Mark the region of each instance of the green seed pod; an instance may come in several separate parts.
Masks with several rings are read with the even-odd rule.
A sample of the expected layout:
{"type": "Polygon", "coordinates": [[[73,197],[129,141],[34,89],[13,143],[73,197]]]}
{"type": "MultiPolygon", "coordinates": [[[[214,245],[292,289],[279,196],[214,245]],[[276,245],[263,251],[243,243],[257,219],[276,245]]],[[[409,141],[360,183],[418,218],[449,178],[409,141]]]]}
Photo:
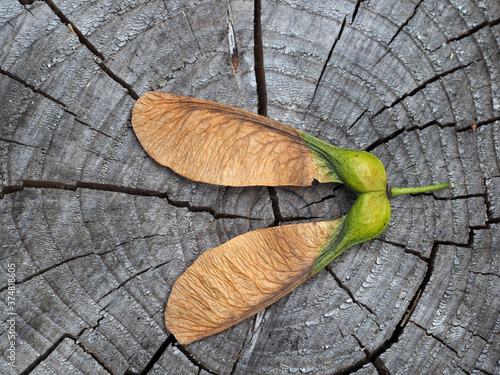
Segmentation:
{"type": "Polygon", "coordinates": [[[342,220],[337,234],[333,240],[321,251],[316,259],[314,269],[314,273],[318,272],[349,247],[367,241],[376,237],[382,233],[388,225],[391,214],[390,202],[387,195],[386,191],[380,192],[371,192],[361,194],[353,205],[348,213],[342,220]]]}
{"type": "Polygon", "coordinates": [[[323,169],[337,176],[343,184],[350,189],[357,193],[385,191],[387,183],[386,171],[381,161],[374,155],[366,151],[342,148],[331,145],[305,133],[301,133],[302,137],[307,145],[313,153],[313,158],[316,165],[320,165],[323,169]]]}

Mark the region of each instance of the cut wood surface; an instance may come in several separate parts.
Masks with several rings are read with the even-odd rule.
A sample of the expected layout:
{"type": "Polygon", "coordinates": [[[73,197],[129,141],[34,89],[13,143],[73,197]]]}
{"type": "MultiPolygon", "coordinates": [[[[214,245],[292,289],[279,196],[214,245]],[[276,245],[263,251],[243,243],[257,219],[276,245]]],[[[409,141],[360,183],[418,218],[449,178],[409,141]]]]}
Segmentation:
{"type": "Polygon", "coordinates": [[[329,1],[255,1],[240,1],[131,0],[87,1],[63,0],[29,1],[2,0],[0,6],[0,247],[0,374],[469,374],[492,375],[500,373],[500,6],[497,0],[329,1]],[[131,127],[131,111],[136,100],[146,91],[160,91],[215,101],[262,114],[335,145],[371,151],[384,162],[390,184],[402,187],[453,181],[456,189],[392,199],[392,220],[381,237],[350,249],[301,286],[260,313],[219,334],[184,346],[165,328],[164,311],[173,283],[202,253],[250,230],[279,225],[336,219],[347,212],[356,197],[339,184],[314,184],[310,187],[227,187],[193,182],[156,163],[141,146],[131,127]],[[262,27],[254,34],[254,24],[262,27]]]}

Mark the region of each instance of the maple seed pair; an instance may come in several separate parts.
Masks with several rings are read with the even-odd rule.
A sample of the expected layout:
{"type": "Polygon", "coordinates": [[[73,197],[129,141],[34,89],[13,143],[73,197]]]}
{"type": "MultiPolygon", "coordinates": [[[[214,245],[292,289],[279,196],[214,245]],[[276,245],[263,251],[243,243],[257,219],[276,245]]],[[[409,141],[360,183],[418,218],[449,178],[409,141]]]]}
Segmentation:
{"type": "Polygon", "coordinates": [[[236,237],[224,244],[205,252],[181,275],[172,288],[165,312],[166,327],[181,344],[187,344],[222,331],[255,314],[290,292],[329,263],[347,248],[378,236],[387,227],[391,213],[389,198],[396,195],[436,190],[452,187],[449,183],[417,188],[391,188],[388,184],[384,166],[376,156],[364,151],[336,147],[291,127],[253,113],[225,105],[166,93],[148,92],[136,102],[132,115],[133,128],[142,146],[153,159],[183,176],[196,181],[227,186],[309,186],[315,180],[322,182],[340,182],[359,195],[347,215],[337,220],[280,226],[257,230],[236,237]]]}

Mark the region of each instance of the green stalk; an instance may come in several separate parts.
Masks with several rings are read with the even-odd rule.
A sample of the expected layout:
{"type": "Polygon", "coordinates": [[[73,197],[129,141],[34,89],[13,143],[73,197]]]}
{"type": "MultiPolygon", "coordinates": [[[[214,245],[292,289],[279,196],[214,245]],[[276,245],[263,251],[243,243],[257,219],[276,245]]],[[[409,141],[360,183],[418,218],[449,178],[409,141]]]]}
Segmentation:
{"type": "Polygon", "coordinates": [[[419,187],[407,188],[398,188],[390,187],[390,196],[391,198],[395,196],[403,194],[422,193],[432,191],[440,190],[449,188],[453,188],[453,184],[451,182],[449,183],[444,183],[433,185],[419,187]]]}

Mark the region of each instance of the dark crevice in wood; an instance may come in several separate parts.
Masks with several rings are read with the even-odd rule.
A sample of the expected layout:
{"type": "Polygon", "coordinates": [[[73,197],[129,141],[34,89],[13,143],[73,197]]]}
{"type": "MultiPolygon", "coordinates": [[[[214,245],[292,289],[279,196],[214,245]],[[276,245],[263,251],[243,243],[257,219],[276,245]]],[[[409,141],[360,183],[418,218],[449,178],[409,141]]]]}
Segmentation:
{"type": "Polygon", "coordinates": [[[391,39],[387,44],[387,46],[391,45],[392,41],[393,42],[403,29],[403,28],[407,26],[411,19],[413,18],[421,4],[422,4],[423,0],[420,0],[414,8],[414,9],[410,16],[401,24],[396,32],[391,39]]]}
{"type": "MultiPolygon", "coordinates": [[[[500,278],[500,274],[496,274],[491,272],[483,272],[475,271],[471,270],[470,273],[475,275],[479,275],[487,277],[489,277],[491,276],[500,278]]],[[[483,337],[476,333],[471,332],[472,335],[475,336],[479,337],[485,341],[489,341],[487,339],[483,337]]],[[[466,329],[470,332],[470,330],[465,327],[459,326],[466,329]]]]}
{"type": "MultiPolygon", "coordinates": [[[[113,371],[107,366],[105,362],[100,359],[95,353],[97,352],[90,350],[89,350],[77,339],[75,339],[76,344],[86,353],[90,355],[102,368],[110,374],[113,374],[113,371]]],[[[99,326],[100,322],[100,321],[104,319],[104,316],[102,316],[93,327],[89,327],[82,330],[77,336],[78,339],[83,333],[85,331],[90,328],[94,330],[99,326]]]]}
{"type": "Polygon", "coordinates": [[[218,375],[218,374],[208,369],[206,365],[199,361],[182,345],[175,341],[174,345],[180,352],[184,354],[187,359],[195,366],[205,371],[209,374],[214,375],[218,375]]]}
{"type": "Polygon", "coordinates": [[[351,19],[351,24],[354,23],[354,22],[359,10],[359,8],[362,2],[366,1],[364,0],[357,0],[354,11],[353,12],[351,19]]]}
{"type": "Polygon", "coordinates": [[[435,266],[435,261],[439,245],[438,243],[434,243],[431,252],[431,254],[427,262],[428,266],[427,271],[421,283],[413,297],[406,312],[396,326],[391,336],[378,348],[371,353],[370,361],[378,368],[375,362],[379,363],[383,361],[379,357],[383,354],[396,343],[397,343],[407,324],[419,300],[421,295],[426,288],[429,282],[435,266]]]}
{"type": "MultiPolygon", "coordinates": [[[[36,146],[25,144],[21,142],[9,139],[6,139],[2,137],[0,137],[0,141],[6,142],[7,143],[11,143],[25,147],[37,148],[36,147],[36,146]]],[[[0,198],[2,197],[0,194],[0,198]]]]}
{"type": "Polygon", "coordinates": [[[75,121],[79,123],[100,134],[108,138],[118,141],[118,140],[100,130],[95,128],[89,124],[79,119],[77,115],[68,111],[68,113],[72,114],[75,118],[75,121]]]}
{"type": "MultiPolygon", "coordinates": [[[[0,68],[0,73],[12,79],[21,84],[35,93],[41,95],[51,101],[61,106],[64,111],[74,117],[76,121],[105,136],[113,139],[112,137],[103,132],[98,129],[93,128],[91,125],[86,123],[79,118],[78,114],[68,109],[67,105],[61,101],[53,97],[44,91],[38,88],[19,77],[11,73],[0,68]]],[[[8,142],[16,143],[21,145],[28,146],[20,143],[13,140],[8,140],[8,142]]],[[[29,147],[35,147],[34,145],[29,147]]]]}
{"type": "Polygon", "coordinates": [[[365,148],[365,151],[371,152],[372,151],[381,145],[386,143],[390,140],[394,138],[395,138],[407,130],[405,128],[401,128],[388,135],[385,137],[379,139],[371,144],[365,148]]]}
{"type": "Polygon", "coordinates": [[[330,194],[320,199],[320,200],[309,203],[301,207],[298,208],[300,209],[304,209],[313,205],[322,203],[328,200],[333,199],[337,196],[334,194],[330,194]]]}
{"type": "Polygon", "coordinates": [[[434,243],[435,245],[444,246],[451,246],[463,248],[470,248],[471,246],[471,240],[473,240],[473,229],[469,229],[469,233],[468,238],[466,243],[462,243],[451,241],[435,241],[434,243]]]}
{"type": "Polygon", "coordinates": [[[428,193],[410,194],[412,196],[420,195],[425,196],[431,196],[436,200],[446,201],[450,200],[451,201],[458,200],[471,199],[469,198],[485,197],[485,193],[471,194],[466,194],[457,196],[447,197],[441,197],[437,196],[432,192],[426,192],[428,193]]]}
{"type": "Polygon", "coordinates": [[[424,331],[426,335],[434,339],[451,351],[457,356],[458,356],[458,353],[456,349],[452,347],[444,341],[444,340],[433,334],[428,332],[426,328],[419,324],[414,321],[410,320],[408,321],[424,331]]]}
{"type": "Polygon", "coordinates": [[[346,24],[346,20],[347,16],[345,16],[342,23],[338,34],[335,40],[334,41],[332,46],[326,59],[319,77],[316,83],[315,89],[313,94],[312,96],[311,103],[314,102],[315,97],[320,84],[321,84],[322,79],[325,72],[333,54],[333,52],[337,44],[341,37],[344,30],[346,24]]]}
{"type": "MultiPolygon", "coordinates": [[[[301,207],[299,207],[299,209],[303,209],[308,207],[312,205],[321,203],[327,200],[335,198],[336,196],[335,192],[340,189],[344,188],[345,186],[341,183],[333,183],[334,186],[332,188],[332,194],[330,194],[320,199],[320,200],[309,203],[301,207]]],[[[353,193],[352,193],[354,198],[351,199],[353,203],[356,197],[353,193]]],[[[317,183],[316,179],[314,183],[317,183]]],[[[314,184],[312,185],[315,186],[314,184]]]]}
{"type": "MultiPolygon", "coordinates": [[[[96,302],[98,303],[103,299],[112,293],[118,290],[124,286],[130,281],[135,279],[139,276],[151,270],[153,270],[163,266],[164,265],[169,263],[171,262],[170,260],[147,268],[136,273],[120,282],[120,284],[115,287],[111,289],[99,298],[96,302]]],[[[119,246],[118,244],[117,247],[119,246]]]]}
{"type": "Polygon", "coordinates": [[[342,370],[337,371],[330,374],[331,375],[348,375],[356,373],[359,370],[368,363],[369,363],[369,361],[366,357],[362,359],[357,361],[353,364],[350,366],[348,366],[342,370]]]}
{"type": "Polygon", "coordinates": [[[277,191],[275,187],[268,187],[268,190],[271,201],[272,208],[274,216],[274,222],[269,226],[278,226],[281,221],[283,221],[283,216],[282,216],[279,204],[279,199],[277,195],[277,191]]]}
{"type": "Polygon", "coordinates": [[[195,40],[198,50],[199,51],[201,56],[203,56],[203,50],[200,45],[197,37],[192,26],[191,21],[187,14],[187,12],[183,12],[183,14],[186,19],[192,35],[194,40],[195,40]]]}
{"type": "Polygon", "coordinates": [[[174,334],[170,334],[153,355],[150,360],[143,369],[143,370],[138,373],[138,375],[145,375],[149,373],[149,372],[158,361],[169,346],[174,344],[175,340],[174,334]]]}
{"type": "MultiPolygon", "coordinates": [[[[60,266],[70,262],[74,260],[94,255],[101,256],[109,253],[110,252],[114,251],[114,249],[99,253],[93,252],[79,255],[69,258],[63,260],[57,263],[55,263],[45,268],[39,270],[33,273],[21,280],[16,280],[15,284],[17,285],[22,284],[34,278],[42,275],[60,266]]],[[[7,285],[6,287],[0,288],[0,293],[6,289],[7,289],[7,285]]]]}
{"type": "Polygon", "coordinates": [[[39,94],[48,99],[60,105],[64,108],[68,107],[64,103],[57,99],[53,97],[44,91],[35,87],[35,86],[31,84],[19,77],[14,74],[11,73],[0,68],[0,74],[4,75],[10,78],[28,88],[34,92],[35,93],[39,94]]]}
{"type": "Polygon", "coordinates": [[[481,61],[480,59],[476,59],[464,65],[457,66],[453,68],[438,74],[427,80],[423,82],[411,91],[402,95],[392,103],[384,106],[373,115],[374,118],[386,110],[395,106],[407,98],[412,96],[422,90],[429,85],[448,75],[455,73],[455,72],[466,68],[473,64],[481,61]]]}
{"type": "Polygon", "coordinates": [[[435,120],[433,120],[421,125],[417,125],[407,128],[401,128],[386,136],[375,141],[365,148],[365,151],[369,151],[369,152],[373,150],[379,146],[386,143],[390,140],[395,138],[404,132],[421,131],[431,126],[437,126],[442,129],[449,127],[456,127],[456,123],[453,122],[444,124],[440,124],[435,120]]]}
{"type": "Polygon", "coordinates": [[[367,107],[356,119],[349,127],[349,130],[351,130],[358,122],[366,113],[368,111],[367,107]]]}
{"type": "Polygon", "coordinates": [[[500,116],[498,116],[490,119],[484,120],[470,125],[472,126],[468,127],[457,129],[457,133],[468,131],[470,131],[472,127],[473,132],[474,131],[478,129],[477,128],[484,126],[489,125],[498,121],[500,121],[500,116]]]}
{"type": "Polygon", "coordinates": [[[242,353],[246,343],[248,335],[251,329],[255,326],[257,318],[257,314],[252,317],[253,321],[253,324],[248,326],[248,328],[244,337],[245,337],[241,346],[239,350],[231,370],[230,375],[235,375],[236,373],[238,364],[241,357],[241,353],[242,353]]]}
{"type": "Polygon", "coordinates": [[[352,336],[356,341],[363,352],[365,353],[366,357],[369,357],[370,355],[370,351],[363,345],[361,341],[357,336],[353,334],[352,336]]]}
{"type": "Polygon", "coordinates": [[[380,359],[382,358],[378,357],[371,361],[371,362],[374,366],[376,369],[378,374],[381,375],[391,375],[391,374],[389,370],[385,365],[385,363],[380,359]]]}
{"type": "Polygon", "coordinates": [[[90,52],[96,56],[102,61],[96,62],[99,67],[112,79],[123,87],[133,99],[137,100],[139,97],[137,93],[133,90],[132,86],[127,83],[116,74],[104,64],[105,58],[103,54],[99,52],[99,51],[83,34],[67,17],[57,6],[52,0],[44,0],[45,2],[52,10],[60,20],[60,21],[68,27],[71,27],[71,29],[76,35],[80,43],[89,49],[90,52]]]}
{"type": "Polygon", "coordinates": [[[261,0],[255,0],[254,3],[254,67],[256,79],[258,102],[258,114],[267,117],[267,94],[265,74],[262,29],[261,16],[262,18],[261,9],[261,0]]]}
{"type": "Polygon", "coordinates": [[[65,333],[56,340],[44,353],[39,356],[28,366],[21,372],[20,371],[20,375],[25,375],[30,373],[41,363],[50,356],[53,351],[67,338],[74,339],[72,340],[76,341],[70,334],[66,333],[65,333]]]}
{"type": "Polygon", "coordinates": [[[98,327],[100,322],[104,317],[101,317],[93,327],[85,327],[75,336],[69,333],[65,333],[58,338],[44,353],[39,356],[28,366],[21,372],[18,374],[25,375],[30,373],[34,370],[45,360],[50,356],[65,339],[69,339],[75,342],[75,345],[79,346],[84,352],[88,354],[106,371],[110,374],[114,374],[109,367],[95,355],[95,353],[86,349],[83,344],[79,341],[79,337],[87,330],[90,328],[94,329],[98,327]]]}
{"type": "Polygon", "coordinates": [[[169,204],[175,207],[184,208],[191,212],[203,212],[211,214],[215,219],[230,218],[242,218],[250,220],[262,220],[259,218],[254,218],[246,216],[216,212],[212,207],[204,206],[195,206],[186,201],[176,201],[170,198],[168,194],[156,191],[129,187],[108,184],[77,181],[75,184],[70,184],[54,181],[47,181],[23,180],[21,186],[17,185],[11,186],[4,186],[0,193],[0,198],[3,198],[5,195],[23,191],[26,188],[51,189],[57,189],[73,191],[80,189],[97,190],[107,192],[115,192],[138,196],[146,196],[166,199],[169,204]]]}
{"type": "Polygon", "coordinates": [[[477,32],[486,27],[493,27],[499,24],[500,24],[500,18],[492,21],[486,21],[481,23],[470,29],[463,32],[458,36],[450,39],[446,42],[458,41],[472,35],[477,32]]]}
{"type": "Polygon", "coordinates": [[[325,267],[327,270],[334,279],[341,289],[342,289],[347,293],[351,300],[355,303],[360,307],[366,310],[371,314],[375,317],[376,315],[372,309],[366,305],[356,300],[356,299],[353,294],[348,287],[346,287],[340,279],[333,271],[330,266],[325,267]]]}
{"type": "Polygon", "coordinates": [[[389,371],[383,362],[379,357],[373,359],[373,355],[366,347],[356,335],[352,335],[357,342],[359,346],[366,356],[367,357],[367,361],[363,366],[367,363],[372,363],[376,370],[379,375],[390,375],[389,371]]]}
{"type": "Polygon", "coordinates": [[[429,262],[429,257],[427,257],[422,254],[418,251],[410,249],[409,249],[403,244],[398,243],[381,238],[377,238],[373,240],[384,242],[382,243],[384,243],[400,248],[406,253],[413,255],[425,262],[429,262]]]}

